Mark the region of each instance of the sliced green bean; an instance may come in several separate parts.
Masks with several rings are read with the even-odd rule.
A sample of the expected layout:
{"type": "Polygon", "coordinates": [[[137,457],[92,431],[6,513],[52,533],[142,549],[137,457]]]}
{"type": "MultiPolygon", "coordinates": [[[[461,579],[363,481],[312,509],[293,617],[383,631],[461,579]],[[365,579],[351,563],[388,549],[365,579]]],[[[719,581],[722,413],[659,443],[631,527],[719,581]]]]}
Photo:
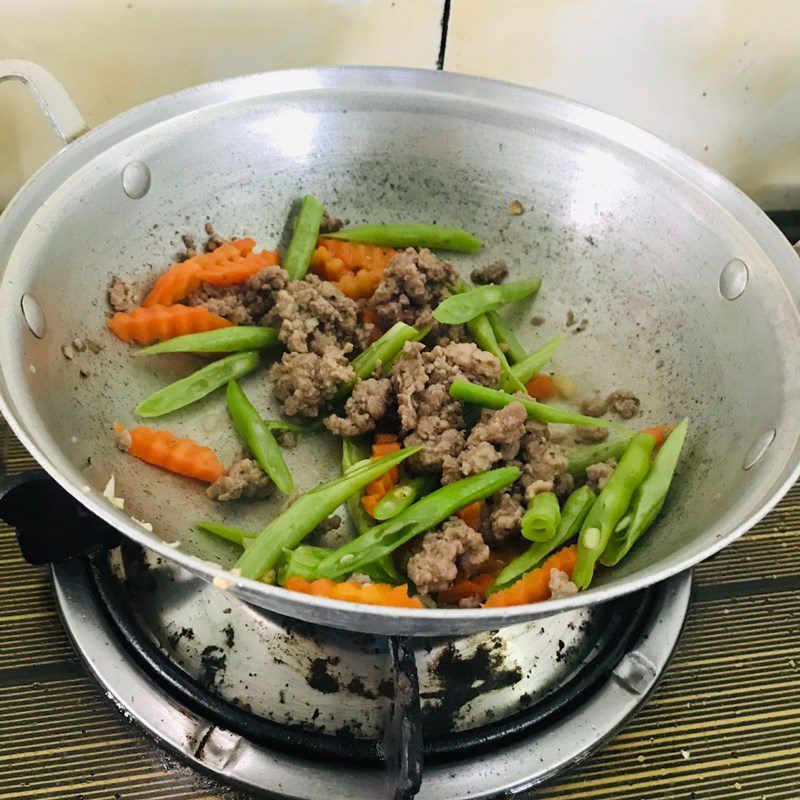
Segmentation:
{"type": "Polygon", "coordinates": [[[560,548],[577,535],[584,520],[596,498],[594,494],[587,485],[576,490],[568,497],[562,510],[560,523],[557,534],[546,542],[536,542],[525,552],[509,563],[497,577],[489,592],[495,591],[509,584],[525,573],[540,565],[548,555],[560,548]]]}
{"type": "MultiPolygon", "coordinates": [[[[284,551],[286,556],[278,571],[278,583],[285,585],[287,579],[292,576],[300,577],[310,581],[314,579],[317,567],[325,558],[335,551],[329,548],[306,545],[301,545],[293,550],[284,551]]],[[[375,582],[396,584],[402,581],[392,563],[392,573],[387,573],[382,563],[376,562],[372,564],[365,564],[359,571],[375,582]]]]}
{"type": "Polygon", "coordinates": [[[320,564],[316,576],[334,579],[344,574],[360,570],[363,564],[370,563],[387,555],[415,536],[431,529],[468,504],[484,498],[506,487],[519,477],[521,471],[514,467],[504,467],[481,474],[465,478],[445,486],[420,499],[393,518],[377,525],[362,535],[339,548],[320,564]]]}
{"type": "Polygon", "coordinates": [[[630,440],[630,436],[610,440],[585,447],[568,454],[569,465],[568,470],[573,476],[582,474],[588,466],[612,459],[619,460],[627,447],[630,440]]]}
{"type": "Polygon", "coordinates": [[[199,529],[240,545],[243,547],[246,541],[255,539],[257,533],[247,530],[212,521],[199,521],[195,523],[195,527],[199,529]]]}
{"type": "Polygon", "coordinates": [[[493,409],[500,409],[512,403],[521,403],[525,408],[529,418],[549,423],[560,423],[587,426],[616,427],[616,423],[607,420],[597,419],[514,395],[458,379],[451,382],[450,395],[455,399],[493,409]]]}
{"type": "MultiPolygon", "coordinates": [[[[512,366],[511,370],[515,377],[523,384],[527,383],[534,375],[539,373],[542,369],[552,358],[561,342],[563,337],[559,335],[525,357],[512,366]]],[[[506,383],[501,381],[502,388],[508,388],[502,383],[506,383]]]]}
{"type": "MultiPolygon", "coordinates": [[[[236,564],[244,578],[257,579],[274,568],[285,549],[293,549],[342,503],[365,486],[421,449],[418,445],[372,461],[370,465],[355,472],[321,485],[299,497],[291,506],[276,517],[261,531],[253,544],[242,556],[236,564]]],[[[376,560],[370,557],[365,563],[376,560]]]]}
{"type": "Polygon", "coordinates": [[[270,428],[266,425],[237,382],[229,381],[227,388],[227,402],[228,410],[238,435],[243,439],[265,473],[284,494],[290,495],[294,490],[293,479],[286,463],[281,449],[270,428]]]}
{"type": "Polygon", "coordinates": [[[300,434],[309,434],[317,432],[323,429],[322,418],[317,418],[301,423],[292,422],[284,420],[271,420],[267,419],[263,420],[263,424],[270,430],[276,430],[292,432],[300,434]]]}
{"type": "Polygon", "coordinates": [[[591,583],[596,562],[604,551],[617,525],[629,509],[634,492],[646,477],[650,468],[650,460],[656,440],[651,434],[637,433],[631,440],[613,473],[597,498],[582,525],[578,540],[577,560],[572,579],[579,588],[584,589],[591,583]]]}
{"type": "Polygon", "coordinates": [[[551,492],[541,492],[533,497],[529,503],[521,522],[521,531],[524,538],[534,542],[541,542],[550,540],[555,536],[560,524],[561,512],[557,496],[551,492]]]}
{"type": "Polygon", "coordinates": [[[634,493],[630,509],[630,520],[626,528],[622,530],[616,529],[600,559],[605,566],[612,566],[618,563],[653,523],[664,505],[685,440],[688,428],[688,420],[684,420],[669,435],[654,458],[650,472],[634,493]]]}
{"type": "Polygon", "coordinates": [[[441,323],[450,324],[463,324],[480,315],[489,313],[504,305],[523,299],[537,292],[541,284],[541,278],[533,277],[499,285],[491,284],[477,287],[453,294],[441,302],[433,311],[434,318],[441,323]]]}
{"type": "Polygon", "coordinates": [[[426,248],[448,250],[467,253],[472,253],[480,249],[483,245],[481,241],[468,232],[460,228],[421,223],[413,224],[377,225],[366,225],[343,229],[334,233],[325,234],[330,238],[394,248],[426,248]]]}
{"type": "Polygon", "coordinates": [[[319,229],[324,213],[324,209],[321,203],[313,196],[308,194],[303,199],[294,227],[290,242],[282,260],[282,265],[292,280],[299,280],[304,277],[308,269],[319,234],[319,229]]]}
{"type": "Polygon", "coordinates": [[[517,362],[524,360],[527,356],[527,352],[517,338],[514,332],[500,316],[496,311],[491,311],[486,315],[491,325],[498,343],[502,348],[505,347],[506,354],[510,361],[517,362]]]}
{"type": "Polygon", "coordinates": [[[135,410],[137,414],[146,418],[160,416],[192,404],[232,380],[243,376],[254,370],[259,364],[260,360],[258,351],[246,351],[233,354],[209,364],[188,376],[173,383],[159,390],[140,403],[135,410]]]}
{"type": "Polygon", "coordinates": [[[179,336],[150,346],[137,351],[136,356],[169,353],[188,352],[195,353],[224,353],[267,348],[278,343],[278,332],[275,328],[263,326],[234,326],[215,330],[179,336]]]}
{"type": "Polygon", "coordinates": [[[384,521],[394,517],[421,497],[430,492],[436,484],[436,477],[431,474],[423,474],[403,479],[395,486],[388,490],[375,506],[375,520],[384,521]]]}

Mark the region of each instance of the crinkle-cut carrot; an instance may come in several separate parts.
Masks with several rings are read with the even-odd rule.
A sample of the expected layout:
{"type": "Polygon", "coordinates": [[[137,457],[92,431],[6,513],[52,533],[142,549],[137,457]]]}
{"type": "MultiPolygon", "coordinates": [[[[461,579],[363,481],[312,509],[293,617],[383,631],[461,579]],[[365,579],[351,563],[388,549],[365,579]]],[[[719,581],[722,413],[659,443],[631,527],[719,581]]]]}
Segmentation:
{"type": "Polygon", "coordinates": [[[671,431],[675,429],[676,425],[662,425],[645,429],[641,432],[653,435],[656,439],[656,447],[660,447],[664,442],[671,431]]]}
{"type": "Polygon", "coordinates": [[[226,278],[228,274],[233,274],[233,267],[241,267],[241,260],[248,262],[250,270],[246,275],[242,269],[237,269],[236,274],[242,280],[263,266],[267,266],[274,260],[275,255],[267,251],[258,254],[252,253],[255,243],[253,239],[245,238],[226,243],[209,253],[200,254],[181,263],[175,263],[159,277],[154,286],[143,302],[144,307],[155,305],[170,305],[184,298],[196,289],[204,280],[209,282],[220,281],[234,283],[226,278]],[[248,260],[251,255],[256,258],[248,260]]]}
{"type": "Polygon", "coordinates": [[[364,494],[361,499],[362,505],[369,515],[374,518],[375,508],[386,492],[381,490],[380,492],[364,494]]]}
{"type": "Polygon", "coordinates": [[[485,598],[486,592],[495,580],[496,573],[488,572],[484,572],[471,578],[458,580],[448,589],[438,593],[438,602],[448,605],[457,604],[460,600],[477,596],[485,598]]]}
{"type": "Polygon", "coordinates": [[[322,238],[318,239],[318,246],[325,249],[326,253],[323,258],[340,260],[348,270],[378,270],[382,273],[397,252],[393,249],[335,239],[322,238]]]}
{"type": "Polygon", "coordinates": [[[401,449],[400,444],[396,440],[392,441],[376,441],[372,447],[372,458],[375,459],[397,452],[401,449]]]}
{"type": "Polygon", "coordinates": [[[483,501],[479,500],[469,504],[456,512],[456,515],[472,529],[478,531],[480,530],[480,524],[483,501]]]}
{"type": "Polygon", "coordinates": [[[278,252],[265,250],[258,253],[251,252],[244,256],[234,258],[201,270],[198,274],[201,282],[222,286],[232,285],[241,283],[265,267],[280,265],[280,260],[278,252]]]}
{"type": "Polygon", "coordinates": [[[363,269],[356,272],[345,272],[336,284],[345,295],[353,299],[365,299],[371,297],[380,281],[383,273],[376,270],[369,270],[363,269]]]}
{"type": "Polygon", "coordinates": [[[397,434],[386,432],[376,433],[374,441],[377,444],[397,443],[398,439],[397,434]]]}
{"type": "Polygon", "coordinates": [[[541,566],[527,573],[508,588],[496,592],[490,596],[484,605],[488,607],[502,607],[527,604],[547,600],[550,596],[550,572],[555,569],[565,572],[571,578],[577,558],[577,547],[573,545],[562,549],[547,558],[541,566]]]}
{"type": "Polygon", "coordinates": [[[372,326],[370,331],[369,338],[370,343],[377,341],[383,333],[378,323],[378,318],[373,309],[366,305],[364,305],[361,310],[362,321],[363,321],[365,325],[370,325],[372,326]]]}
{"type": "Polygon", "coordinates": [[[155,342],[162,342],[181,335],[204,332],[232,326],[231,322],[209,311],[202,306],[192,307],[177,304],[168,306],[156,305],[145,308],[137,308],[130,312],[118,312],[108,320],[108,327],[118,338],[127,343],[134,342],[145,345],[155,342]]]}
{"type": "Polygon", "coordinates": [[[384,271],[397,252],[393,249],[332,239],[320,238],[312,258],[311,267],[321,277],[329,281],[335,282],[344,294],[354,299],[369,298],[382,278],[384,271]]]}
{"type": "Polygon", "coordinates": [[[543,374],[534,374],[525,385],[529,395],[536,400],[544,400],[552,398],[558,394],[558,390],[556,385],[550,376],[543,374]]]}
{"type": "Polygon", "coordinates": [[[422,604],[419,598],[408,596],[408,585],[394,586],[382,583],[365,585],[347,581],[338,583],[327,579],[319,579],[312,582],[298,576],[291,576],[286,581],[285,588],[297,592],[349,602],[404,608],[422,608],[422,604]]]}
{"type": "MultiPolygon", "coordinates": [[[[201,445],[189,438],[179,437],[167,430],[159,430],[146,426],[140,426],[127,430],[131,442],[126,452],[144,461],[178,474],[212,483],[226,473],[225,467],[211,448],[201,445]]],[[[126,429],[119,423],[115,423],[114,428],[119,435],[126,429]]]]}

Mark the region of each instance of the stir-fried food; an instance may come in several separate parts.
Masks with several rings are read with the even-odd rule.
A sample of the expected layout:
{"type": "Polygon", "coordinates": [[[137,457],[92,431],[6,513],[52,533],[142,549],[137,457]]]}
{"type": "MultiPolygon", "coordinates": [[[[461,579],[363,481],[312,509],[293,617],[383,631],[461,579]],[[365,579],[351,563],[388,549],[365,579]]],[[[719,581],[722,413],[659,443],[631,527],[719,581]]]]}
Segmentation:
{"type": "Polygon", "coordinates": [[[612,387],[576,401],[571,378],[548,369],[562,340],[560,336],[526,350],[503,315],[506,305],[533,303],[542,282],[536,275],[509,282],[506,262],[474,265],[482,242],[463,229],[428,224],[343,226],[309,195],[301,203],[287,250],[257,250],[253,238],[226,241],[213,234],[202,254],[192,247],[145,291],[141,283],[115,278],[109,290],[109,330],[126,344],[148,345],[137,354],[154,358],[163,353],[197,353],[198,369],[142,400],[134,411],[140,418],[159,419],[225,387],[232,432],[246,452],[227,468],[209,447],[162,429],[115,425],[119,448],[149,464],[208,483],[206,495],[219,502],[256,502],[278,490],[292,501],[259,532],[237,529],[211,519],[196,523],[201,529],[243,548],[232,570],[236,576],[280,584],[288,590],[343,601],[418,609],[431,606],[465,608],[509,606],[569,596],[588,588],[597,573],[620,562],[651,527],[666,501],[687,433],[687,421],[646,428],[637,422],[642,405],[633,392],[612,387]],[[299,435],[341,438],[342,475],[295,497],[295,483],[282,449],[299,435]],[[350,518],[355,536],[337,548],[317,547],[309,537],[339,509],[350,518]],[[246,375],[265,368],[272,395],[280,402],[283,419],[269,420],[259,416],[246,375]],[[440,255],[443,250],[463,254],[458,265],[440,255]]]}

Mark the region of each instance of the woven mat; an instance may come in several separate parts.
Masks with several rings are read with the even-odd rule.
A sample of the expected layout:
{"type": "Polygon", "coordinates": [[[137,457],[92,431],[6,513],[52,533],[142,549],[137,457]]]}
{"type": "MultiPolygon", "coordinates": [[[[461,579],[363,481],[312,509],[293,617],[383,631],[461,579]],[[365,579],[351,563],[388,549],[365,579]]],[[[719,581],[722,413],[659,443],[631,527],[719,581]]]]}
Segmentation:
{"type": "MultiPolygon", "coordinates": [[[[800,800],[800,483],[771,514],[742,539],[696,570],[696,591],[683,638],[658,690],[635,719],[602,751],[553,782],[524,796],[535,800],[677,800],[692,798],[752,800],[800,800]]],[[[241,798],[174,762],[117,711],[79,665],[58,619],[46,569],[29,566],[20,557],[13,531],[0,525],[0,800],[121,800],[208,800],[241,798]]],[[[0,421],[0,470],[10,473],[31,467],[33,461],[0,421]]]]}

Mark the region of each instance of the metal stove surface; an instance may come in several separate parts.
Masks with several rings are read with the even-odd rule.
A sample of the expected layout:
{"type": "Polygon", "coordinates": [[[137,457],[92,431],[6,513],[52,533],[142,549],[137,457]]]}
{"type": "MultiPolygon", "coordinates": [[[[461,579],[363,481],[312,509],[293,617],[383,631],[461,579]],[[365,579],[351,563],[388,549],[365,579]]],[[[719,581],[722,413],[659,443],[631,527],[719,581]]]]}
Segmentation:
{"type": "MultiPolygon", "coordinates": [[[[303,757],[302,748],[274,746],[223,727],[213,715],[160,683],[131,651],[98,598],[97,575],[85,562],[68,562],[54,567],[54,581],[62,618],[79,653],[110,698],[163,745],[217,778],[257,793],[286,798],[369,800],[394,796],[383,766],[362,758],[360,745],[382,735],[391,711],[392,664],[385,639],[303,626],[256,610],[152,556],[125,548],[113,557],[110,574],[129,604],[144,637],[191,681],[258,720],[334,738],[341,752],[335,759],[303,757]]],[[[495,797],[528,789],[576,762],[603,743],[640,706],[654,686],[676,645],[687,610],[691,580],[686,574],[662,585],[649,597],[638,628],[626,638],[619,626],[620,608],[610,607],[566,613],[543,621],[459,639],[415,642],[427,760],[419,796],[428,800],[495,797]],[[609,635],[625,645],[600,667],[589,692],[571,694],[573,685],[609,648],[609,635]],[[543,704],[556,710],[526,721],[526,709],[538,710],[543,704]],[[442,745],[460,739],[472,744],[467,749],[442,745]],[[562,694],[571,696],[570,705],[557,705],[562,694]],[[484,730],[504,733],[482,741],[484,730]]]]}

